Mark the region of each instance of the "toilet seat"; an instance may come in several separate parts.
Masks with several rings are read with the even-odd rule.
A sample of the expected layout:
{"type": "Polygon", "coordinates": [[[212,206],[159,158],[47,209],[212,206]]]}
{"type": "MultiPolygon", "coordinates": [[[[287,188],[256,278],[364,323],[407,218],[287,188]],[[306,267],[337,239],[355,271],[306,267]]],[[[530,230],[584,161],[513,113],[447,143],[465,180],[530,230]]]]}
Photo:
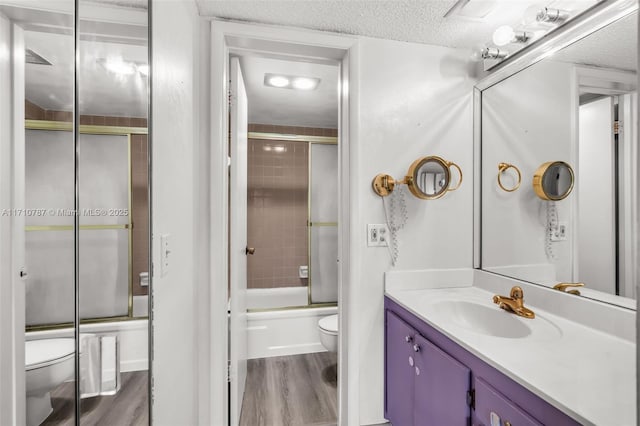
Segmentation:
{"type": "Polygon", "coordinates": [[[338,335],[338,316],[337,314],[331,315],[323,318],[319,320],[318,325],[320,329],[328,334],[334,335],[338,335]]]}
{"type": "Polygon", "coordinates": [[[73,357],[75,353],[75,339],[69,338],[58,338],[54,339],[49,339],[25,341],[25,365],[26,371],[37,369],[61,362],[73,357]]]}

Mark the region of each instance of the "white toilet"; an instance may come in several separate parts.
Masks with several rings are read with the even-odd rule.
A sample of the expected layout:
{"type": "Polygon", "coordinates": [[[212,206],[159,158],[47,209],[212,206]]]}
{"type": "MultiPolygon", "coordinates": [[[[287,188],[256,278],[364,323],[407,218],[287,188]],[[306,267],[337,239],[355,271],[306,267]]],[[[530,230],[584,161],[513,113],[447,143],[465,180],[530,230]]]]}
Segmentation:
{"type": "Polygon", "coordinates": [[[338,315],[337,314],[333,315],[327,316],[319,320],[318,324],[320,335],[320,340],[322,344],[328,351],[333,352],[337,352],[338,346],[338,315]]]}
{"type": "Polygon", "coordinates": [[[53,411],[50,398],[50,392],[65,381],[74,377],[75,361],[74,357],[75,351],[75,340],[71,338],[58,338],[52,339],[25,341],[26,390],[27,426],[39,426],[53,411]]]}

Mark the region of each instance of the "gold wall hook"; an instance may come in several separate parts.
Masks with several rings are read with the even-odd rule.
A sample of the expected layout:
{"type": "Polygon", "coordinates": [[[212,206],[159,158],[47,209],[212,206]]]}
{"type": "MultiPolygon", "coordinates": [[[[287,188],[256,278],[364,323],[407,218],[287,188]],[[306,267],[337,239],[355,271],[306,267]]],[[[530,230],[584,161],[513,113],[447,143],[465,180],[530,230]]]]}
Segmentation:
{"type": "Polygon", "coordinates": [[[498,170],[497,181],[499,186],[503,191],[508,192],[514,192],[519,188],[521,184],[522,176],[519,168],[512,164],[502,162],[498,164],[498,170]],[[510,188],[505,187],[501,181],[501,177],[504,172],[511,168],[516,171],[518,178],[516,185],[514,187],[510,188]]]}

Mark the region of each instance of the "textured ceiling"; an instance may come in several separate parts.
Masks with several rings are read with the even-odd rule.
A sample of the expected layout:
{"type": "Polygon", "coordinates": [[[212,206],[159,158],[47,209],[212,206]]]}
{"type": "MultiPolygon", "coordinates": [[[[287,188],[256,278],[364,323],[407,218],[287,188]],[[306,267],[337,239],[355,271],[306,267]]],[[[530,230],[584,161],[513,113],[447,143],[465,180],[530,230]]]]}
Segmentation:
{"type": "Polygon", "coordinates": [[[638,67],[637,45],[638,35],[638,18],[637,12],[617,21],[558,52],[553,56],[554,60],[566,62],[632,71],[637,71],[638,67]]]}
{"type": "Polygon", "coordinates": [[[452,0],[396,0],[392,1],[358,0],[316,0],[312,1],[296,0],[283,1],[265,0],[260,1],[244,0],[227,1],[211,0],[197,0],[201,15],[229,19],[306,28],[348,34],[362,35],[379,38],[463,48],[471,48],[491,41],[493,31],[500,25],[508,24],[516,27],[520,25],[525,9],[531,5],[552,6],[570,10],[582,10],[594,4],[595,0],[549,0],[545,1],[525,0],[471,0],[475,3],[493,3],[493,10],[481,20],[472,20],[459,17],[443,19],[444,14],[456,3],[452,0]]]}
{"type": "Polygon", "coordinates": [[[287,61],[253,56],[242,56],[240,60],[248,98],[249,120],[252,123],[310,127],[337,128],[338,116],[338,70],[337,66],[300,62],[287,61]],[[320,84],[315,90],[307,91],[269,87],[264,85],[264,73],[321,78],[320,84]]]}

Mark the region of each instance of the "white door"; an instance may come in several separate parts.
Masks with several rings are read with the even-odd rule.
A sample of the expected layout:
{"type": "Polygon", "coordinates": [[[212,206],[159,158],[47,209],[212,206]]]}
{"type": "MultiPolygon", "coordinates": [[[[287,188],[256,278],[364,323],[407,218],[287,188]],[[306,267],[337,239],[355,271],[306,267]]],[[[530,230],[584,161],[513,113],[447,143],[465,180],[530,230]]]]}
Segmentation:
{"type": "Polygon", "coordinates": [[[577,181],[576,186],[578,193],[578,232],[577,237],[578,247],[578,273],[577,280],[585,282],[588,287],[612,294],[615,293],[616,270],[615,251],[616,238],[615,231],[615,170],[613,120],[613,98],[606,97],[581,106],[579,110],[579,131],[577,181]]]}
{"type": "Polygon", "coordinates": [[[246,314],[247,264],[247,136],[248,119],[247,97],[238,58],[231,58],[230,65],[231,94],[230,113],[230,151],[231,155],[230,176],[230,215],[230,295],[230,380],[231,384],[230,405],[230,425],[235,426],[239,424],[247,372],[247,318],[246,314]]]}

